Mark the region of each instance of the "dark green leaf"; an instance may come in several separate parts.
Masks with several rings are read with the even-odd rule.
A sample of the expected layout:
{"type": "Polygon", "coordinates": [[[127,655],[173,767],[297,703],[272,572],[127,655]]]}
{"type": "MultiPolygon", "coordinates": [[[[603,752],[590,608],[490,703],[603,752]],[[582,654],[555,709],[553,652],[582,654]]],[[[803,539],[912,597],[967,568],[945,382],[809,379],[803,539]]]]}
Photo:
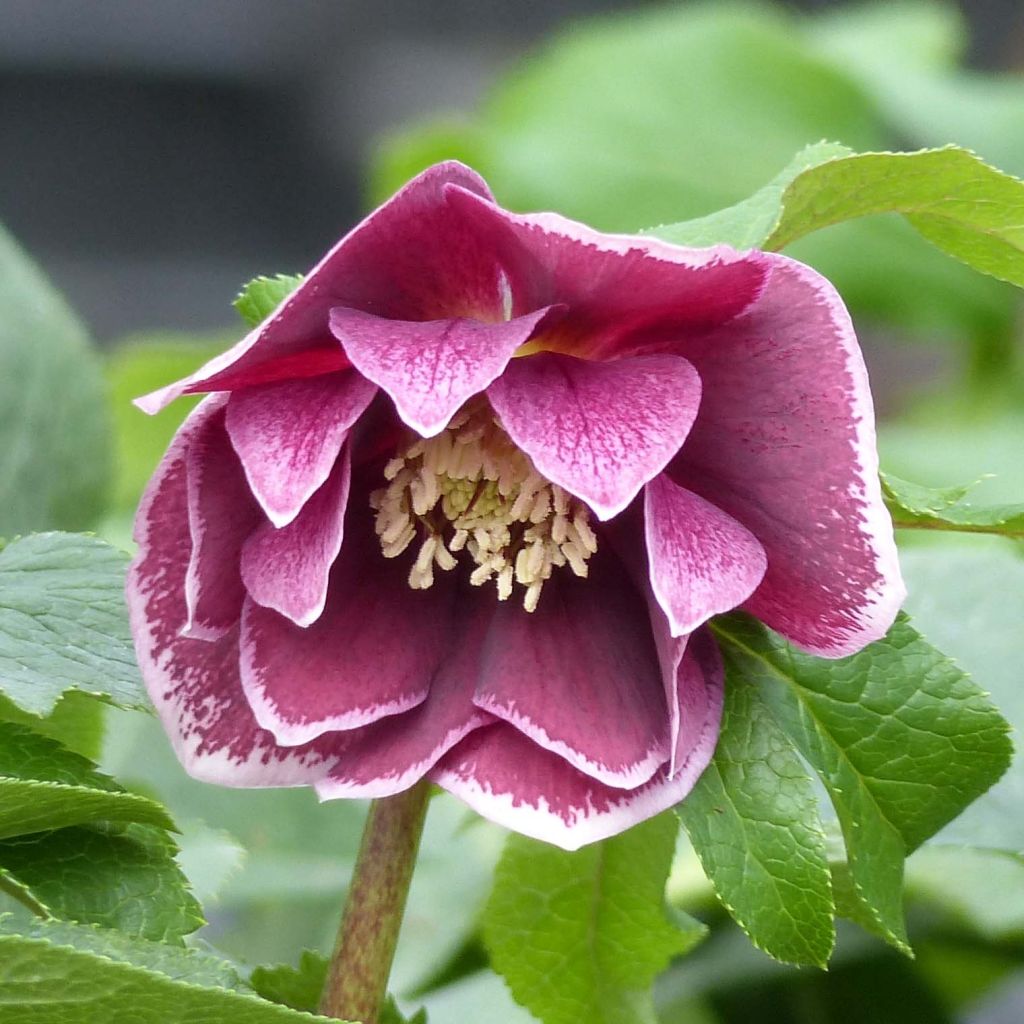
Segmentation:
{"type": "Polygon", "coordinates": [[[105,712],[109,706],[100,699],[76,690],[66,691],[48,716],[41,717],[22,710],[0,692],[0,722],[9,722],[27,726],[36,732],[55,740],[68,749],[82,756],[95,760],[101,755],[105,723],[105,712]]]}
{"type": "Polygon", "coordinates": [[[812,783],[791,743],[773,719],[755,689],[732,663],[732,652],[726,649],[726,699],[721,732],[713,761],[679,809],[693,846],[722,903],[761,950],[784,962],[825,966],[834,945],[833,907],[824,836],[812,783]]]}
{"type": "Polygon", "coordinates": [[[887,474],[882,474],[882,487],[887,506],[897,527],[971,533],[995,534],[1009,537],[1024,538],[1024,504],[988,506],[979,507],[964,499],[970,489],[970,485],[939,489],[924,487],[887,474]]]}
{"type": "Polygon", "coordinates": [[[0,839],[95,821],[136,822],[173,830],[173,824],[165,809],[151,799],[126,792],[111,779],[98,773],[88,761],[62,748],[59,744],[20,725],[0,721],[0,839]]]}
{"type": "Polygon", "coordinates": [[[654,1021],[649,985],[672,956],[689,950],[704,936],[704,926],[686,917],[672,924],[665,912],[664,891],[679,824],[669,812],[641,824],[617,836],[572,853],[512,834],[496,873],[495,888],[484,916],[484,938],[496,970],[504,976],[516,999],[547,1024],[576,1024],[580,1021],[625,1023],[654,1021]]]}
{"type": "Polygon", "coordinates": [[[283,275],[279,274],[272,277],[260,276],[247,283],[233,303],[237,311],[250,327],[255,327],[268,317],[287,296],[298,287],[302,280],[302,275],[283,275]]]}
{"type": "Polygon", "coordinates": [[[151,706],[142,688],[128,627],[124,594],[125,554],[94,538],[75,534],[36,534],[11,542],[0,553],[0,690],[20,708],[37,715],[48,715],[65,691],[73,689],[104,697],[121,707],[147,708],[151,706]]]}
{"type": "Polygon", "coordinates": [[[885,638],[856,655],[832,662],[802,654],[746,616],[735,615],[717,620],[714,629],[734,670],[754,686],[802,755],[821,776],[837,812],[846,845],[848,863],[857,896],[893,944],[906,946],[901,893],[904,856],[948,822],[1003,775],[1012,754],[1005,722],[978,687],[948,659],[933,648],[901,617],[885,638]]]}
{"type": "Polygon", "coordinates": [[[148,944],[118,942],[90,929],[41,923],[27,935],[13,934],[0,923],[0,999],[5,1024],[211,1024],[306,1024],[326,1020],[282,1007],[234,989],[230,969],[213,965],[205,958],[148,944]]]}
{"type": "Polygon", "coordinates": [[[0,227],[0,477],[0,536],[49,529],[81,529],[93,526],[102,510],[111,466],[108,419],[100,364],[80,323],[41,272],[0,227]]]}
{"type": "Polygon", "coordinates": [[[255,992],[263,998],[294,1009],[315,1012],[318,1006],[326,979],[329,963],[327,957],[315,951],[303,950],[296,968],[289,965],[259,966],[252,971],[250,983],[255,992]]]}
{"type": "Polygon", "coordinates": [[[0,866],[56,917],[116,929],[128,936],[175,943],[204,923],[198,906],[174,857],[178,849],[165,832],[151,826],[131,824],[126,826],[94,825],[68,828],[0,841],[0,866]]]}

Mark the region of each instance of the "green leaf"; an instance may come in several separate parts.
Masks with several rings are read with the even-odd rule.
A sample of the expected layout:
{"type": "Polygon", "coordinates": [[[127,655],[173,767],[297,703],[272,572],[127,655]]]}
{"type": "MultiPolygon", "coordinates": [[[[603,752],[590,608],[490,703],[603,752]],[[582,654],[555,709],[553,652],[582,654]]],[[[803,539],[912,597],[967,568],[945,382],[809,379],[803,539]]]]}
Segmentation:
{"type": "Polygon", "coordinates": [[[0,994],[5,1024],[185,1024],[215,1021],[219,1024],[306,1024],[328,1018],[308,1016],[231,988],[230,973],[216,971],[211,975],[211,964],[182,951],[180,958],[166,953],[164,949],[140,944],[104,943],[104,936],[88,929],[40,924],[28,935],[12,934],[0,924],[0,994]]]}
{"type": "Polygon", "coordinates": [[[846,220],[877,213],[898,212],[904,214],[920,234],[947,253],[979,271],[1024,287],[1024,183],[991,167],[970,152],[954,146],[914,153],[866,153],[832,160],[800,173],[783,192],[779,222],[763,245],[768,249],[781,249],[803,235],[846,220]]]}
{"type": "Polygon", "coordinates": [[[104,504],[111,465],[108,423],[100,363],[81,324],[41,272],[0,227],[0,403],[0,536],[53,528],[80,529],[94,525],[104,504]]]}
{"type": "Polygon", "coordinates": [[[0,691],[22,709],[37,715],[49,714],[64,693],[71,688],[102,697],[122,707],[148,709],[150,705],[141,684],[128,627],[124,593],[125,555],[95,538],[72,534],[46,533],[11,541],[0,553],[0,691]]]}
{"type": "Polygon", "coordinates": [[[55,740],[71,751],[92,760],[98,759],[102,750],[105,725],[105,712],[108,706],[101,700],[80,691],[73,690],[65,692],[48,716],[41,717],[22,710],[0,692],[0,722],[10,722],[27,726],[36,732],[55,740]]]}
{"type": "Polygon", "coordinates": [[[98,773],[88,761],[64,749],[58,744],[22,726],[0,722],[0,839],[95,821],[136,822],[173,830],[173,823],[163,807],[151,799],[126,792],[111,779],[98,773]]]}
{"type": "Polygon", "coordinates": [[[388,995],[378,1017],[378,1024],[428,1024],[427,1012],[425,1008],[421,1008],[414,1012],[412,1016],[406,1016],[399,1008],[393,996],[388,995]]]}
{"type": "Polygon", "coordinates": [[[649,985],[672,956],[690,950],[703,936],[705,928],[688,917],[672,924],[666,914],[663,894],[678,831],[676,816],[667,812],[617,836],[572,853],[512,834],[496,873],[495,887],[484,917],[484,938],[496,970],[504,976],[515,998],[547,1024],[576,1024],[581,1020],[622,1024],[654,1021],[649,985]]]}
{"type": "Polygon", "coordinates": [[[105,367],[114,433],[116,476],[113,505],[115,514],[128,515],[133,513],[143,489],[181,422],[200,400],[201,396],[182,396],[155,416],[147,416],[132,404],[133,400],[173,381],[187,376],[238,339],[236,334],[229,333],[199,336],[178,332],[160,332],[124,338],[108,353],[105,367]]]}
{"type": "Polygon", "coordinates": [[[734,670],[754,686],[799,751],[823,779],[837,814],[846,844],[849,867],[856,894],[881,930],[898,946],[906,947],[901,894],[904,857],[999,779],[1009,763],[1011,752],[1006,723],[981,691],[956,665],[926,643],[902,615],[887,635],[858,654],[832,662],[802,654],[747,616],[733,615],[717,620],[713,628],[734,670]]]}
{"type": "Polygon", "coordinates": [[[915,853],[907,865],[907,888],[909,894],[939,906],[983,938],[994,943],[1018,940],[1024,937],[1024,856],[1002,850],[929,844],[915,853]]]}
{"type": "MultiPolygon", "coordinates": [[[[960,544],[911,548],[902,553],[901,562],[909,590],[907,606],[924,629],[991,690],[998,705],[1014,727],[1018,738],[1024,728],[1024,689],[1020,684],[1020,667],[1024,659],[1024,562],[1008,544],[978,549],[978,538],[958,538],[960,544]]],[[[1011,767],[1002,779],[938,834],[937,843],[978,846],[1024,854],[1024,756],[1019,745],[1011,767]]]]}
{"type": "Polygon", "coordinates": [[[8,839],[0,843],[0,868],[22,885],[55,917],[116,929],[130,936],[158,941],[177,942],[204,923],[200,908],[174,858],[178,848],[165,832],[149,825],[130,824],[126,826],[94,824],[8,839]]]}
{"type": "Polygon", "coordinates": [[[784,962],[825,967],[835,941],[832,899],[824,833],[818,814],[815,790],[792,744],[773,719],[754,688],[734,666],[728,649],[726,653],[726,699],[720,736],[714,758],[678,811],[705,871],[721,901],[759,949],[784,962]]]}
{"type": "Polygon", "coordinates": [[[887,507],[897,527],[971,533],[995,534],[1015,538],[1024,537],[1024,503],[977,507],[965,499],[972,485],[963,485],[950,488],[936,489],[921,486],[887,474],[882,474],[882,488],[887,507]]]}
{"type": "Polygon", "coordinates": [[[853,151],[839,143],[822,142],[803,148],[774,179],[751,196],[730,207],[699,218],[648,229],[642,232],[679,245],[699,247],[726,244],[742,249],[760,247],[778,223],[784,191],[795,178],[805,170],[836,157],[851,155],[853,151]]]}
{"type": "Polygon", "coordinates": [[[296,968],[289,965],[259,966],[253,970],[249,980],[252,987],[262,998],[299,1010],[313,1012],[317,1009],[326,979],[329,963],[328,958],[317,951],[303,950],[296,968]]]}
{"type": "Polygon", "coordinates": [[[278,274],[273,277],[259,276],[246,284],[232,304],[249,326],[255,327],[270,315],[285,298],[298,287],[302,280],[302,275],[284,275],[278,274]]]}

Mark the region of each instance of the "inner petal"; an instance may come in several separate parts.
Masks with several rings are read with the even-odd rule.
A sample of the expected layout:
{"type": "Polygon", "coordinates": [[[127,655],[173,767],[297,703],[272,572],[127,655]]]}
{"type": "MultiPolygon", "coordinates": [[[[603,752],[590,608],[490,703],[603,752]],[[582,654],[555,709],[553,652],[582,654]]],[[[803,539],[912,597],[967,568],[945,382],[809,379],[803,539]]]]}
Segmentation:
{"type": "Polygon", "coordinates": [[[675,355],[648,355],[602,363],[546,352],[513,361],[488,390],[488,396],[510,437],[530,458],[541,474],[587,503],[602,520],[610,519],[625,509],[646,482],[659,473],[681,448],[697,415],[702,386],[696,370],[687,360],[675,355]]]}
{"type": "Polygon", "coordinates": [[[355,309],[340,307],[330,310],[330,328],[359,372],[389,393],[402,420],[423,436],[432,436],[441,431],[459,407],[474,394],[481,392],[499,376],[518,347],[525,343],[552,307],[540,309],[514,320],[492,323],[464,318],[411,322],[381,318],[355,309]]]}
{"type": "Polygon", "coordinates": [[[618,559],[606,550],[593,559],[591,576],[586,582],[562,573],[551,581],[544,603],[533,616],[512,603],[498,607],[489,645],[485,648],[475,700],[478,706],[514,725],[538,745],[557,754],[584,773],[611,787],[632,788],[643,783],[668,759],[668,714],[655,644],[643,598],[635,591],[618,559]]]}

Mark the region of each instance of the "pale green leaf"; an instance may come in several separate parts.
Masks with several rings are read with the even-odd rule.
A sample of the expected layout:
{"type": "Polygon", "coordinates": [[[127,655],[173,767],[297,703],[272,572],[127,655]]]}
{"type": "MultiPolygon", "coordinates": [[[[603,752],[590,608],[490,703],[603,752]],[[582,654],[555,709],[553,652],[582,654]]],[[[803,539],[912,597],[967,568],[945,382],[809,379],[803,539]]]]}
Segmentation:
{"type": "Polygon", "coordinates": [[[789,739],[774,721],[754,687],[732,663],[732,652],[726,647],[726,699],[720,736],[713,760],[679,810],[693,846],[719,898],[756,945],[780,961],[824,967],[834,945],[833,907],[824,837],[813,786],[789,739]]]}
{"type": "Polygon", "coordinates": [[[94,538],[75,534],[46,533],[11,541],[0,553],[0,692],[24,710],[40,716],[50,713],[63,694],[72,689],[99,696],[123,707],[150,708],[141,684],[128,627],[124,591],[126,555],[94,538]]]}
{"type": "Polygon", "coordinates": [[[83,529],[94,525],[104,504],[111,465],[108,421],[100,363],[81,324],[37,267],[0,226],[0,472],[0,536],[49,529],[83,529]]]}
{"type": "Polygon", "coordinates": [[[516,999],[547,1024],[575,1024],[583,1020],[597,1024],[629,1024],[654,1021],[649,985],[671,957],[689,950],[704,936],[704,926],[686,917],[672,923],[666,913],[664,891],[679,826],[674,814],[665,813],[612,838],[572,853],[513,834],[497,869],[494,891],[484,916],[484,936],[494,968],[503,975],[516,999]]]}
{"type": "Polygon", "coordinates": [[[268,317],[288,295],[298,287],[302,280],[302,275],[283,275],[279,274],[272,277],[260,276],[247,283],[232,304],[249,326],[255,327],[268,317]]]}
{"type": "Polygon", "coordinates": [[[42,923],[29,936],[0,932],[0,999],[5,1024],[247,1024],[305,1024],[326,1020],[276,1005],[230,987],[230,974],[212,971],[209,963],[190,959],[187,953],[176,959],[151,946],[104,945],[102,936],[85,929],[54,928],[42,923]]]}
{"type": "Polygon", "coordinates": [[[983,693],[955,664],[934,649],[901,616],[885,638],[851,657],[832,662],[802,654],[747,616],[734,615],[718,619],[713,627],[734,671],[753,685],[802,755],[821,776],[837,813],[845,841],[855,893],[893,944],[907,945],[902,913],[903,860],[907,854],[952,819],[1004,774],[1011,756],[1007,725],[983,693]]]}
{"type": "Polygon", "coordinates": [[[782,193],[780,219],[762,247],[778,250],[810,232],[857,217],[890,212],[902,213],[921,234],[942,250],[979,271],[1024,287],[1024,182],[996,170],[968,151],[952,146],[913,153],[864,153],[829,161],[800,173],[782,193]]]}
{"type": "Polygon", "coordinates": [[[851,149],[838,143],[822,142],[803,148],[778,175],[751,196],[730,207],[699,218],[648,229],[643,232],[675,244],[687,246],[710,246],[718,244],[727,244],[739,249],[760,247],[778,223],[782,195],[789,184],[802,172],[828,160],[853,154],[851,149]]]}
{"type": "Polygon", "coordinates": [[[993,534],[1014,538],[1024,537],[1024,504],[1011,504],[991,506],[979,506],[965,499],[971,489],[970,485],[936,489],[921,486],[888,474],[882,474],[883,496],[896,526],[903,528],[969,533],[993,534]]]}
{"type": "Polygon", "coordinates": [[[76,690],[70,690],[63,695],[48,715],[42,717],[24,711],[0,692],[0,722],[10,722],[27,726],[36,732],[55,740],[71,751],[92,760],[98,759],[102,750],[105,727],[105,713],[109,706],[101,699],[76,690]]]}

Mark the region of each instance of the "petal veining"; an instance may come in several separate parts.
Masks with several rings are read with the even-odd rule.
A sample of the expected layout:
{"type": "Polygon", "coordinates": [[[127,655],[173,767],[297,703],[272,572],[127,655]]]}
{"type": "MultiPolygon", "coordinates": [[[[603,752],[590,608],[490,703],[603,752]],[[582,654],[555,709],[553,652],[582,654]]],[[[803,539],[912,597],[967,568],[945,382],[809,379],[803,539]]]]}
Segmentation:
{"type": "Polygon", "coordinates": [[[647,481],[655,477],[676,454],[686,438],[695,419],[701,399],[701,381],[691,363],[677,355],[647,355],[603,363],[552,353],[541,353],[512,361],[503,375],[488,388],[488,396],[508,435],[527,453],[540,473],[587,503],[602,520],[622,512],[647,481]]]}

